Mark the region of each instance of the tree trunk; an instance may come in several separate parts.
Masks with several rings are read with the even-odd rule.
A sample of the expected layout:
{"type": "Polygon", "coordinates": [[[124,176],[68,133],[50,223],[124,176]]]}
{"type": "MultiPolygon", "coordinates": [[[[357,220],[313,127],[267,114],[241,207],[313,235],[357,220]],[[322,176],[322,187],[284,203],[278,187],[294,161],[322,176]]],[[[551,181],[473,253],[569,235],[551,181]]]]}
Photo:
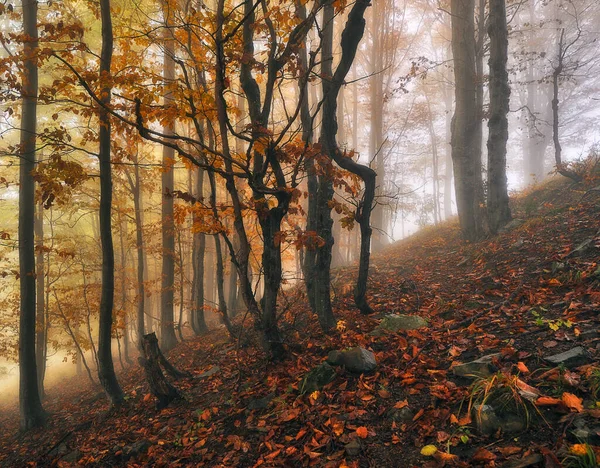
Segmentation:
{"type": "Polygon", "coordinates": [[[495,234],[503,226],[511,220],[507,187],[506,162],[506,149],[508,138],[508,116],[511,91],[508,80],[507,64],[508,52],[508,36],[505,0],[490,0],[490,11],[489,20],[490,52],[489,64],[490,74],[490,109],[488,151],[488,220],[490,231],[495,234]]]}
{"type": "Polygon", "coordinates": [[[179,391],[167,381],[160,367],[162,354],[159,348],[158,340],[155,334],[151,333],[143,337],[142,346],[143,357],[139,357],[138,360],[145,370],[145,374],[152,394],[158,399],[157,405],[157,409],[163,409],[176,399],[184,399],[179,391]]]}
{"type": "Polygon", "coordinates": [[[135,215],[136,237],[137,263],[137,331],[137,346],[141,351],[142,339],[145,333],[144,318],[145,312],[145,272],[143,242],[142,198],[141,197],[141,189],[137,153],[134,160],[135,176],[135,182],[132,187],[135,215]]]}
{"type": "Polygon", "coordinates": [[[575,182],[579,182],[583,179],[581,176],[568,168],[562,161],[562,147],[560,142],[559,123],[559,80],[564,68],[564,57],[565,53],[564,40],[565,29],[563,28],[560,33],[560,37],[558,47],[557,64],[553,71],[552,79],[553,87],[552,112],[553,118],[553,136],[555,160],[557,171],[562,175],[571,179],[575,182]]]}
{"type": "Polygon", "coordinates": [[[45,394],[44,387],[44,382],[46,367],[47,341],[47,324],[45,318],[46,313],[45,292],[45,273],[44,250],[44,225],[43,203],[38,203],[34,225],[36,248],[36,361],[38,380],[38,387],[40,395],[43,398],[45,394]]]}
{"type": "MultiPolygon", "coordinates": [[[[354,5],[348,16],[341,40],[342,55],[336,71],[332,73],[332,42],[331,32],[324,28],[322,48],[324,73],[324,77],[332,77],[323,81],[323,119],[321,135],[321,141],[326,153],[338,166],[360,177],[364,184],[364,192],[355,215],[360,227],[361,235],[361,243],[358,277],[354,293],[355,304],[364,315],[373,312],[367,302],[366,297],[370,258],[371,230],[371,215],[375,199],[376,181],[377,173],[367,166],[357,163],[351,158],[342,154],[336,143],[337,126],[336,115],[338,93],[354,60],[358,46],[363,35],[365,26],[364,12],[370,4],[367,0],[359,0],[354,5]]],[[[320,182],[319,205],[320,226],[325,246],[318,251],[317,264],[320,293],[317,297],[317,306],[321,306],[321,314],[335,323],[329,298],[331,249],[331,215],[329,205],[333,192],[330,181],[320,182]]],[[[331,1],[324,6],[324,25],[329,23],[325,20],[330,14],[333,18],[333,7],[331,1]]]]}
{"type": "Polygon", "coordinates": [[[111,93],[111,65],[113,49],[113,36],[110,4],[110,0],[100,0],[100,5],[102,24],[102,47],[100,61],[100,71],[102,86],[101,98],[102,104],[99,109],[99,123],[100,200],[99,218],[102,253],[102,283],[100,307],[98,348],[99,380],[112,404],[116,406],[121,404],[124,400],[124,396],[115,374],[111,348],[114,293],[114,250],[111,225],[112,197],[111,142],[110,118],[106,108],[110,105],[111,93]]]}
{"type": "MultiPolygon", "coordinates": [[[[174,183],[174,170],[173,165],[175,158],[174,149],[163,145],[162,163],[163,167],[162,178],[162,265],[161,288],[161,331],[160,336],[162,349],[167,352],[177,344],[174,325],[174,281],[175,229],[173,215],[173,207],[174,201],[172,195],[174,183]]],[[[169,89],[175,78],[174,43],[172,32],[169,28],[171,12],[169,3],[163,2],[163,12],[165,16],[163,77],[166,89],[163,104],[166,109],[173,105],[173,95],[169,89]]],[[[174,134],[174,122],[169,122],[163,129],[163,133],[168,136],[174,134]]]]}
{"type": "MultiPolygon", "coordinates": [[[[193,281],[194,285],[193,291],[194,297],[193,305],[195,333],[199,335],[208,333],[208,328],[206,324],[204,309],[205,290],[204,288],[206,239],[204,232],[196,232],[194,235],[195,246],[194,267],[194,277],[193,281]]],[[[204,176],[204,171],[198,168],[196,183],[196,196],[198,200],[202,200],[203,196],[204,176]]]]}
{"type": "Polygon", "coordinates": [[[19,331],[19,370],[20,374],[19,389],[20,425],[23,431],[43,424],[46,416],[41,403],[38,381],[38,375],[36,357],[36,298],[34,221],[35,213],[35,187],[32,172],[35,168],[38,79],[37,56],[38,46],[37,15],[38,8],[37,1],[23,1],[23,28],[25,36],[23,55],[22,110],[20,145],[21,160],[20,167],[19,204],[19,223],[18,227],[19,243],[20,316],[19,331]]]}
{"type": "Polygon", "coordinates": [[[484,207],[480,144],[477,139],[477,121],[479,117],[477,107],[477,90],[475,62],[474,31],[474,0],[451,0],[452,26],[452,44],[455,80],[455,111],[452,124],[452,155],[455,179],[456,200],[462,233],[465,239],[471,241],[481,238],[484,234],[484,207]]]}
{"type": "Polygon", "coordinates": [[[120,210],[118,213],[120,249],[121,273],[121,283],[120,287],[121,299],[121,311],[123,315],[123,330],[122,334],[123,340],[123,356],[126,362],[130,365],[131,361],[129,355],[129,341],[127,331],[128,326],[127,307],[126,271],[126,256],[125,245],[126,225],[123,220],[120,210]]]}

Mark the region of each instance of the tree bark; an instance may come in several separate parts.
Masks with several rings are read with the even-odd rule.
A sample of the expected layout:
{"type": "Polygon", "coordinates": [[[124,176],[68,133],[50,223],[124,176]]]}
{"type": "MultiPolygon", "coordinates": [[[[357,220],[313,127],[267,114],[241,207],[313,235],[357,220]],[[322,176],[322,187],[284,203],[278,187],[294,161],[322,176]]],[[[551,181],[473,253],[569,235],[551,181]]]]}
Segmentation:
{"type": "Polygon", "coordinates": [[[34,222],[35,212],[35,186],[32,172],[35,168],[38,77],[37,59],[38,43],[37,17],[38,5],[36,0],[23,2],[23,28],[25,36],[23,55],[22,102],[22,113],[20,143],[21,160],[20,164],[19,207],[19,223],[18,227],[19,247],[20,312],[19,335],[19,370],[20,374],[19,389],[20,425],[22,430],[27,430],[43,424],[46,416],[41,403],[38,381],[36,354],[36,279],[34,222]]]}
{"type": "Polygon", "coordinates": [[[490,56],[489,60],[490,78],[490,110],[488,148],[488,220],[490,231],[495,234],[503,226],[511,220],[511,216],[507,186],[506,163],[506,149],[508,138],[508,116],[511,90],[509,85],[507,68],[508,50],[508,36],[505,0],[490,0],[489,26],[488,31],[490,38],[490,56]]]}
{"type": "Polygon", "coordinates": [[[451,0],[452,26],[452,44],[455,80],[455,111],[452,123],[452,156],[454,169],[456,198],[460,224],[463,236],[466,240],[473,241],[484,236],[484,206],[480,143],[477,139],[477,121],[479,117],[477,109],[477,91],[475,59],[474,18],[474,0],[451,0]]]}
{"type": "Polygon", "coordinates": [[[145,333],[145,293],[145,272],[143,244],[143,230],[142,209],[141,184],[140,179],[137,153],[134,160],[135,182],[133,185],[130,178],[130,184],[132,187],[135,215],[136,237],[137,263],[137,315],[136,319],[137,331],[137,346],[141,351],[142,339],[145,333]]]}
{"type": "MultiPolygon", "coordinates": [[[[206,334],[209,330],[205,320],[204,307],[205,291],[204,287],[205,267],[206,236],[204,232],[196,232],[194,235],[195,246],[193,290],[194,298],[193,304],[195,333],[198,335],[206,334]]],[[[204,187],[204,171],[199,168],[197,173],[196,186],[196,196],[198,200],[202,200],[204,187]]]]}
{"type": "Polygon", "coordinates": [[[111,86],[110,82],[113,47],[113,37],[110,0],[100,0],[100,7],[102,23],[102,47],[100,59],[100,75],[103,82],[101,96],[102,104],[99,109],[99,123],[100,201],[99,218],[102,253],[102,282],[99,323],[98,360],[99,379],[112,405],[119,406],[124,400],[124,396],[115,374],[111,348],[114,292],[114,250],[111,225],[112,197],[111,149],[111,129],[110,119],[107,109],[110,105],[111,93],[111,86]]]}
{"type": "Polygon", "coordinates": [[[47,343],[47,329],[48,325],[46,322],[45,279],[44,244],[44,229],[43,225],[44,221],[43,207],[43,203],[38,203],[34,225],[36,248],[36,362],[38,378],[38,387],[41,399],[45,396],[44,386],[44,382],[46,367],[47,343]]]}
{"type": "Polygon", "coordinates": [[[142,346],[143,357],[139,357],[138,360],[145,370],[145,374],[152,394],[157,398],[157,409],[162,409],[169,405],[172,401],[183,398],[182,394],[172,385],[168,382],[159,366],[164,362],[161,358],[162,354],[159,348],[158,340],[155,334],[151,333],[143,337],[142,346]]]}
{"type": "MultiPolygon", "coordinates": [[[[172,195],[174,183],[174,170],[173,165],[175,157],[174,149],[163,145],[162,163],[163,167],[162,178],[162,210],[161,214],[162,224],[162,265],[161,288],[161,332],[160,337],[162,350],[168,351],[177,344],[174,325],[174,282],[175,228],[173,216],[173,207],[174,201],[172,195]]],[[[164,51],[163,74],[164,84],[166,88],[163,105],[166,109],[173,104],[173,96],[169,88],[175,79],[174,40],[170,28],[170,18],[171,14],[169,2],[163,2],[164,22],[164,51]]],[[[174,135],[174,122],[169,122],[163,129],[163,133],[168,136],[174,135]]]]}
{"type": "MultiPolygon", "coordinates": [[[[365,27],[364,12],[370,4],[368,0],[359,0],[353,6],[342,34],[341,43],[342,55],[336,71],[332,74],[332,38],[327,35],[332,33],[327,30],[327,15],[333,16],[333,7],[330,1],[324,6],[323,57],[324,77],[332,77],[323,81],[323,120],[321,134],[321,142],[327,155],[340,167],[360,177],[364,184],[364,193],[357,209],[355,217],[360,226],[361,244],[358,277],[354,293],[355,304],[362,314],[368,314],[373,312],[366,299],[370,257],[371,229],[371,214],[374,206],[377,173],[369,167],[358,163],[341,153],[336,141],[337,127],[336,114],[338,93],[354,60],[358,46],[363,35],[365,27]]],[[[331,237],[331,214],[329,205],[333,192],[330,181],[320,181],[319,208],[321,236],[325,241],[325,246],[319,249],[317,257],[318,279],[320,292],[317,296],[317,307],[321,306],[321,312],[325,318],[331,307],[329,295],[330,279],[331,246],[333,241],[331,237]]],[[[331,318],[335,326],[335,320],[331,311],[331,318]]]]}

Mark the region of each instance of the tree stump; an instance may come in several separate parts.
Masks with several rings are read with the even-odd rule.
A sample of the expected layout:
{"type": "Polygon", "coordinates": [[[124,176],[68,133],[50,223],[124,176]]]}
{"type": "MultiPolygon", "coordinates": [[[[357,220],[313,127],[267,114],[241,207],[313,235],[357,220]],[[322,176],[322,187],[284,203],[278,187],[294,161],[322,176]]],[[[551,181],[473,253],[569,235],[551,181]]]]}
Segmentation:
{"type": "Polygon", "coordinates": [[[161,369],[161,364],[170,376],[172,371],[176,374],[182,376],[187,374],[181,372],[176,369],[169,363],[160,350],[155,333],[151,333],[144,336],[142,340],[142,349],[143,357],[138,358],[139,363],[144,367],[146,378],[150,387],[151,392],[158,400],[157,405],[157,409],[161,409],[166,407],[174,400],[183,398],[179,390],[169,383],[166,378],[161,369]]]}

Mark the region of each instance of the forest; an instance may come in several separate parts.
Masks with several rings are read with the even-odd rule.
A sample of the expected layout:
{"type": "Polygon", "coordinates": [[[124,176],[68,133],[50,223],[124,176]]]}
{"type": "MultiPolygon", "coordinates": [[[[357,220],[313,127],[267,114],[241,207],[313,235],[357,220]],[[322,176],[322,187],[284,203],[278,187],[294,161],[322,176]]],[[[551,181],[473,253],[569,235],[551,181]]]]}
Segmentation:
{"type": "Polygon", "coordinates": [[[600,2],[585,0],[0,0],[0,462],[0,466],[179,466],[468,467],[596,467],[600,455],[600,2]]]}

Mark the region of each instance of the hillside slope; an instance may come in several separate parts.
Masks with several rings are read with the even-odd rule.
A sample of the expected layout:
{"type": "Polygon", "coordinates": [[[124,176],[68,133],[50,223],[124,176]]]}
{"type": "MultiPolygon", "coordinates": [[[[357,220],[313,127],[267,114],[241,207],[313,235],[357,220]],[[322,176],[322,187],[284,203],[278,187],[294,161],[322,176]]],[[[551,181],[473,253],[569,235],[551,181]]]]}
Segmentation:
{"type": "Polygon", "coordinates": [[[475,244],[463,244],[455,221],[425,230],[374,256],[370,280],[370,297],[376,316],[359,316],[350,299],[355,267],[340,268],[335,275],[335,309],[339,319],[337,331],[329,337],[320,332],[301,295],[286,296],[282,327],[290,357],[284,363],[268,364],[251,331],[232,343],[222,330],[181,343],[168,357],[178,368],[192,372],[195,377],[174,382],[186,398],[158,412],[137,364],[119,375],[129,399],[123,408],[106,414],[107,404],[101,393],[76,378],[60,389],[50,389],[46,407],[53,413],[47,428],[21,436],[15,435],[18,422],[15,412],[1,413],[0,464],[4,466],[45,465],[73,466],[80,464],[103,466],[354,466],[393,467],[454,465],[461,466],[593,466],[593,445],[600,445],[600,333],[600,191],[590,190],[595,184],[572,186],[564,180],[554,180],[513,200],[513,228],[498,236],[475,244]],[[378,363],[374,372],[359,374],[337,366],[333,381],[318,391],[298,394],[303,376],[326,359],[330,351],[359,346],[374,352],[378,363]],[[406,331],[371,333],[388,314],[419,315],[429,322],[426,327],[406,331]],[[553,363],[546,358],[572,349],[575,357],[560,357],[553,363]],[[486,363],[460,366],[493,353],[486,363]],[[490,375],[474,379],[473,372],[490,375]]]}

